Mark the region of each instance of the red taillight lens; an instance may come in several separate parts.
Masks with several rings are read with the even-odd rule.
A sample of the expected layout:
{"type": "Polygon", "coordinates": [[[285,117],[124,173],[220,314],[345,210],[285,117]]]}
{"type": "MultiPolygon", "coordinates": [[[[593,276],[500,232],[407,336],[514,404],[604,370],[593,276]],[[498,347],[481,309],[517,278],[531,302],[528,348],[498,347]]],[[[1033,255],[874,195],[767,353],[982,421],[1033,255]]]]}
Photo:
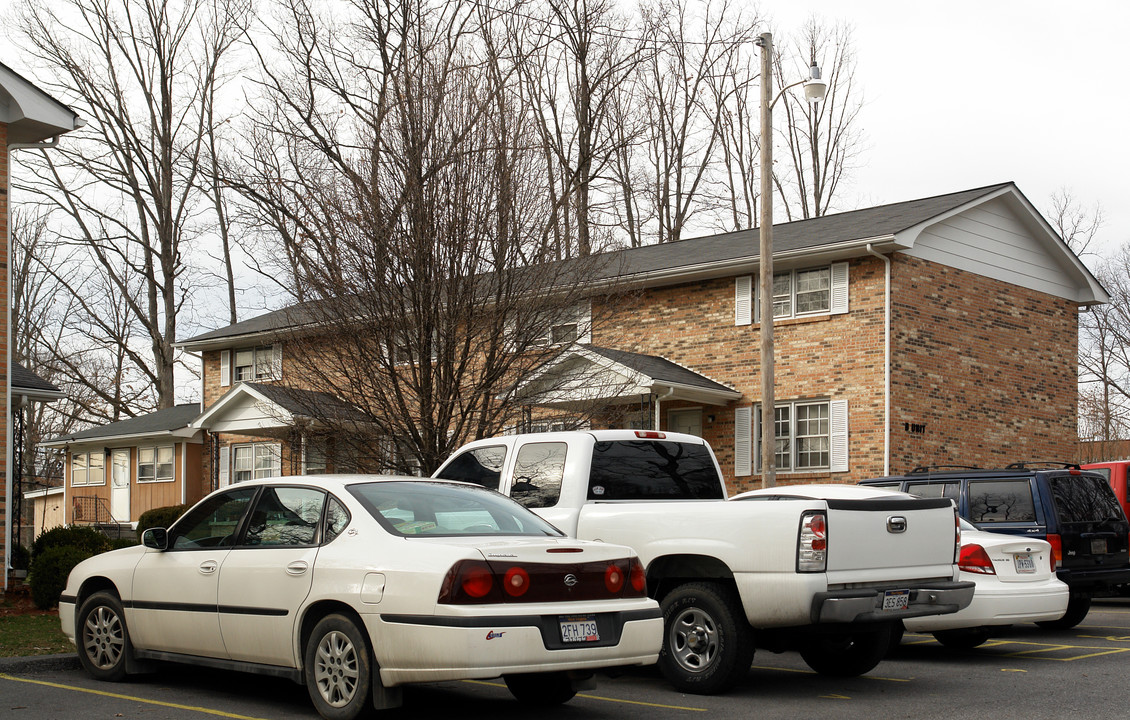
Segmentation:
{"type": "Polygon", "coordinates": [[[623,587],[626,578],[623,569],[618,565],[612,562],[606,569],[604,575],[604,580],[605,586],[609,593],[614,595],[619,593],[623,587]]]}
{"type": "Polygon", "coordinates": [[[1054,572],[1056,568],[1062,565],[1062,542],[1061,537],[1057,534],[1048,534],[1045,539],[1051,545],[1052,553],[1052,566],[1054,572]]]}
{"type": "Polygon", "coordinates": [[[825,514],[821,512],[810,512],[804,514],[801,519],[801,525],[798,540],[798,570],[802,572],[824,572],[826,568],[827,550],[828,546],[825,514]]]}
{"type": "Polygon", "coordinates": [[[954,513],[955,531],[954,560],[955,564],[960,559],[961,547],[961,525],[959,516],[955,506],[954,513]]]}
{"type": "Polygon", "coordinates": [[[528,572],[520,566],[515,566],[508,569],[504,575],[503,586],[504,591],[511,597],[519,597],[525,594],[529,590],[530,584],[530,578],[528,572]]]}
{"type": "Polygon", "coordinates": [[[958,564],[960,570],[967,572],[981,574],[996,574],[992,563],[987,553],[982,546],[974,544],[970,544],[962,547],[958,564]]]}
{"type": "Polygon", "coordinates": [[[638,438],[645,439],[665,439],[665,434],[661,432],[653,431],[636,431],[635,434],[638,438]]]}
{"type": "Polygon", "coordinates": [[[472,598],[481,598],[486,596],[491,590],[493,586],[493,576],[488,568],[480,566],[473,566],[466,569],[462,575],[461,580],[462,591],[472,598]]]}
{"type": "Polygon", "coordinates": [[[630,565],[629,576],[630,574],[630,583],[633,590],[641,596],[646,595],[646,575],[641,563],[638,559],[633,558],[630,565]]]}
{"type": "Polygon", "coordinates": [[[814,550],[822,551],[827,549],[827,543],[825,517],[822,515],[815,515],[807,527],[814,536],[810,547],[814,550]]]}

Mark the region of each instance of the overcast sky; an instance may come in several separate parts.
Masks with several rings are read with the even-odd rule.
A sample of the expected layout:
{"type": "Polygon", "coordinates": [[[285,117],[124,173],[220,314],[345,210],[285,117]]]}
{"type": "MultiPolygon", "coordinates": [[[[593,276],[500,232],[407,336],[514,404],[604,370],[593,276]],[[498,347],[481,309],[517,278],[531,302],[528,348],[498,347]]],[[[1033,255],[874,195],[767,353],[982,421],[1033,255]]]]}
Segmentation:
{"type": "Polygon", "coordinates": [[[799,27],[811,13],[852,23],[858,59],[857,79],[863,84],[866,104],[860,119],[869,146],[843,198],[844,209],[929,196],[1011,180],[1046,216],[1053,192],[1066,187],[1084,204],[1101,203],[1107,220],[1100,236],[1104,253],[1130,241],[1130,90],[1127,86],[1126,37],[1130,29],[1130,2],[1106,0],[1049,1],[1045,0],[952,0],[928,3],[892,0],[763,0],[762,9],[772,15],[778,35],[799,27]]]}

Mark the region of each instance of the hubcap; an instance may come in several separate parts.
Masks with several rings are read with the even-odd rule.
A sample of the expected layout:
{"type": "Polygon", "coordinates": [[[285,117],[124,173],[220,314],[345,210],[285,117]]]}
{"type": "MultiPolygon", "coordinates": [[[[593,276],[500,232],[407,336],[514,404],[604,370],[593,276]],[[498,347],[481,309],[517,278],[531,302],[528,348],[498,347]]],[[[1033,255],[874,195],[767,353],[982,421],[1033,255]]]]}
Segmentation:
{"type": "Polygon", "coordinates": [[[717,627],[711,616],[698,608],[688,608],[680,613],[669,626],[667,636],[668,651],[680,666],[689,672],[700,673],[708,669],[717,658],[719,650],[719,637],[717,627]]]}
{"type": "Polygon", "coordinates": [[[359,676],[357,652],[353,644],[344,633],[333,631],[323,636],[317,647],[314,674],[317,687],[322,699],[332,707],[339,708],[348,704],[356,694],[359,676]]]}
{"type": "Polygon", "coordinates": [[[105,670],[113,668],[118,662],[124,650],[124,635],[121,620],[116,612],[111,608],[103,605],[94,609],[87,617],[83,633],[83,646],[86,656],[95,667],[105,670]]]}

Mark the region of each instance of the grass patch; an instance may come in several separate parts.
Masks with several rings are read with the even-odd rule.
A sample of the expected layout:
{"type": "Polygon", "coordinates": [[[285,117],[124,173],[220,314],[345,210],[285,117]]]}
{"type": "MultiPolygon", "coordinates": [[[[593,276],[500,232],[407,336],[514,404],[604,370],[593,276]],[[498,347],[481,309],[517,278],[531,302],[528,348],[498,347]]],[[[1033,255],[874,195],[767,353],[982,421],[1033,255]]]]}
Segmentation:
{"type": "Polygon", "coordinates": [[[74,652],[75,648],[62,632],[58,615],[52,614],[20,614],[0,616],[0,657],[19,657],[74,652]]]}

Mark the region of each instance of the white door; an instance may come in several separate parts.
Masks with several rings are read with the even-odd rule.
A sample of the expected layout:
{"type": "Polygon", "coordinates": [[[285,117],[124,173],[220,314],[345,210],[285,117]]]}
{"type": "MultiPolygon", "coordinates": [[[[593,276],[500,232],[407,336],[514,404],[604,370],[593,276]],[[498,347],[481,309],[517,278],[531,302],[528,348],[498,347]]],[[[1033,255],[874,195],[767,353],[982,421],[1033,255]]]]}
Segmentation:
{"type": "Polygon", "coordinates": [[[130,449],[114,449],[112,455],[111,480],[112,484],[111,495],[111,515],[116,522],[127,523],[131,521],[130,512],[130,449]]]}
{"type": "Polygon", "coordinates": [[[668,426],[670,431],[698,436],[702,437],[702,413],[701,409],[694,409],[692,410],[682,410],[670,412],[668,426]]]}

